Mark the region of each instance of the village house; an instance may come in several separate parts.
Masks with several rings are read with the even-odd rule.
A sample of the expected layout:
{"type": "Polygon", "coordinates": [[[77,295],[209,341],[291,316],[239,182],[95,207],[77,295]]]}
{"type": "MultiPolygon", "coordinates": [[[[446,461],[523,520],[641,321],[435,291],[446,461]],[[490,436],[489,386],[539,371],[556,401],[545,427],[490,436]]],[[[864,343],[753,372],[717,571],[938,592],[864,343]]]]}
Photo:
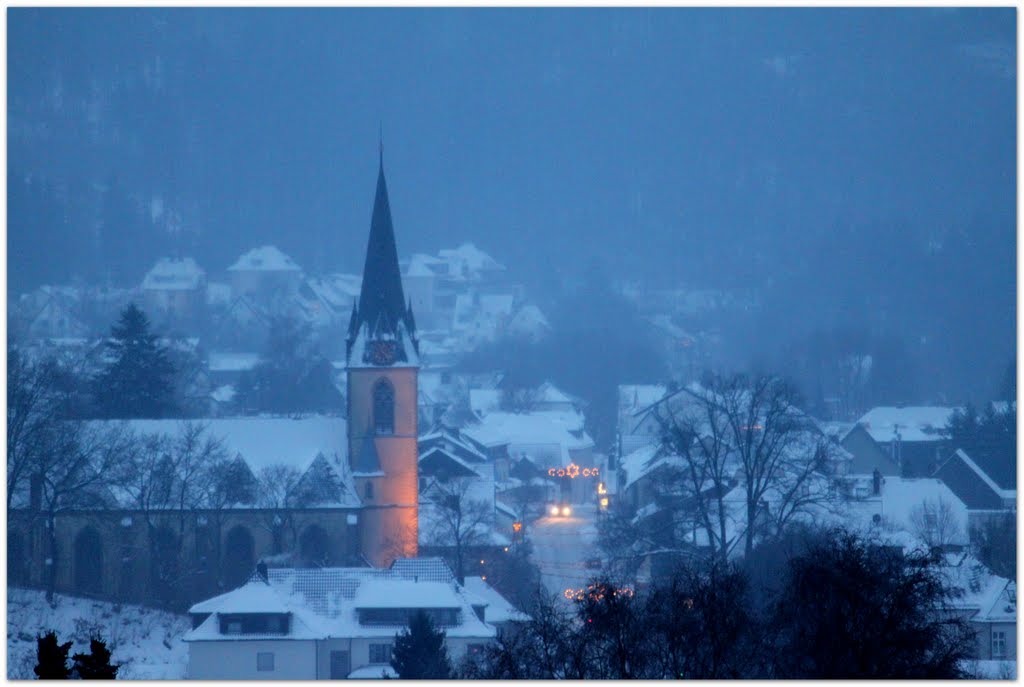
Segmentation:
{"type": "Polygon", "coordinates": [[[144,308],[155,322],[179,322],[192,320],[200,315],[206,303],[206,274],[192,258],[160,258],[145,276],[141,286],[144,308]]]}
{"type": "Polygon", "coordinates": [[[247,583],[230,592],[194,605],[189,611],[194,628],[183,637],[189,648],[189,679],[337,679],[394,676],[390,664],[396,635],[406,626],[413,613],[424,611],[445,633],[445,646],[454,665],[480,654],[497,633],[496,626],[520,621],[524,617],[480,578],[470,578],[465,586],[458,583],[449,568],[437,558],[399,559],[388,569],[346,568],[301,569],[260,567],[247,583]]]}
{"type": "Polygon", "coordinates": [[[956,409],[948,407],[922,406],[902,407],[877,407],[870,410],[857,421],[878,445],[888,452],[894,462],[900,466],[900,474],[904,477],[925,477],[931,475],[952,448],[949,444],[947,428],[949,421],[956,409]]]}

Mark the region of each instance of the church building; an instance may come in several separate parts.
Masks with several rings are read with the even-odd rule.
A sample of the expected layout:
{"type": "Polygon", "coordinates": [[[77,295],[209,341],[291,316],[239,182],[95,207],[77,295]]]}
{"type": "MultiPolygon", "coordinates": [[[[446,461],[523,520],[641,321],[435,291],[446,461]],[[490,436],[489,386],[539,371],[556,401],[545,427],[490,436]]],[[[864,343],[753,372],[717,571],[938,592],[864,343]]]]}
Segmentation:
{"type": "Polygon", "coordinates": [[[343,565],[386,568],[398,559],[418,556],[418,394],[419,344],[411,306],[404,297],[387,188],[381,155],[360,295],[352,313],[347,339],[347,416],[252,416],[194,420],[167,419],[89,422],[90,428],[122,427],[140,441],[165,442],[167,474],[139,469],[127,485],[102,480],[93,491],[57,508],[50,537],[41,478],[15,491],[9,503],[8,551],[10,583],[45,588],[52,572],[55,591],[128,601],[191,602],[245,582],[261,558],[273,565],[315,568],[343,565]],[[194,478],[174,472],[192,437],[218,442],[231,466],[221,481],[196,488],[194,478]],[[274,499],[267,498],[266,474],[276,469],[296,471],[301,477],[274,499]],[[164,484],[163,500],[153,498],[154,485],[164,484]]]}

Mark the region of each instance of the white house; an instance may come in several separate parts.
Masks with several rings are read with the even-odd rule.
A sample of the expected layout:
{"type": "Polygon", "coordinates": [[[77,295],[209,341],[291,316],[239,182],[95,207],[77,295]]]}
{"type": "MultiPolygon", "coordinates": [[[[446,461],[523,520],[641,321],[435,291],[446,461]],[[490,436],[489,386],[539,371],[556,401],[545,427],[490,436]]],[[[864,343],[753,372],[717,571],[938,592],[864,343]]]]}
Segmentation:
{"type": "Polygon", "coordinates": [[[388,670],[396,635],[406,627],[413,612],[424,611],[446,633],[446,647],[453,664],[481,651],[497,634],[491,619],[492,605],[496,623],[506,623],[524,618],[482,580],[474,579],[471,590],[457,584],[447,566],[438,559],[399,559],[390,569],[350,568],[271,569],[256,573],[244,586],[191,607],[193,629],[183,637],[189,648],[189,679],[333,679],[377,677],[388,670]]]}
{"type": "Polygon", "coordinates": [[[187,317],[195,315],[200,308],[205,305],[206,293],[206,284],[205,273],[192,258],[161,258],[145,276],[142,283],[142,291],[146,307],[151,314],[178,317],[187,317]]]}

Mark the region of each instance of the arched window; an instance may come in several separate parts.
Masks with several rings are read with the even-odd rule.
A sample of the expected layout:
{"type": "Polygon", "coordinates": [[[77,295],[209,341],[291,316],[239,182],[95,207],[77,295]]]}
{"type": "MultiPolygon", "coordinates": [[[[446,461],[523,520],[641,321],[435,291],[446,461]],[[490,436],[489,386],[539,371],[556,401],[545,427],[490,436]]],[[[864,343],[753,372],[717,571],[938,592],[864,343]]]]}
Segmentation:
{"type": "Polygon", "coordinates": [[[375,432],[379,435],[390,435],[394,433],[395,400],[394,388],[388,379],[382,377],[373,387],[373,412],[375,432]]]}
{"type": "Polygon", "coordinates": [[[74,580],[76,592],[84,594],[97,594],[102,591],[103,551],[101,538],[98,532],[91,527],[86,527],[77,534],[74,543],[74,580]]]}
{"type": "Polygon", "coordinates": [[[314,524],[307,527],[303,532],[300,538],[300,550],[303,565],[307,567],[322,567],[327,565],[329,542],[326,530],[314,524]]]}
{"type": "Polygon", "coordinates": [[[245,582],[253,572],[255,555],[254,550],[254,540],[248,530],[242,526],[236,526],[230,530],[226,536],[223,571],[224,581],[227,587],[232,588],[239,586],[245,582]]]}

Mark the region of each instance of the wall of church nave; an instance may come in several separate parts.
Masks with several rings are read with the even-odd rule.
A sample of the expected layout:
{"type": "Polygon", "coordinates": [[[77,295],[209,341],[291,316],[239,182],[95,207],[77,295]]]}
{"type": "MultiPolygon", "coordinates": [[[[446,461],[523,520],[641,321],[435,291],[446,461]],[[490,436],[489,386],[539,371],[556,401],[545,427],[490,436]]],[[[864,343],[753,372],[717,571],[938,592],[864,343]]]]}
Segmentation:
{"type": "MultiPolygon", "coordinates": [[[[244,583],[253,572],[258,559],[277,558],[283,564],[300,567],[352,564],[358,560],[361,519],[357,512],[334,509],[296,511],[208,511],[146,515],[140,512],[110,511],[60,514],[56,521],[55,589],[59,592],[176,608],[181,608],[244,583]]],[[[13,516],[8,523],[8,574],[10,583],[43,588],[47,585],[46,562],[50,557],[50,544],[44,519],[13,516]]]]}

